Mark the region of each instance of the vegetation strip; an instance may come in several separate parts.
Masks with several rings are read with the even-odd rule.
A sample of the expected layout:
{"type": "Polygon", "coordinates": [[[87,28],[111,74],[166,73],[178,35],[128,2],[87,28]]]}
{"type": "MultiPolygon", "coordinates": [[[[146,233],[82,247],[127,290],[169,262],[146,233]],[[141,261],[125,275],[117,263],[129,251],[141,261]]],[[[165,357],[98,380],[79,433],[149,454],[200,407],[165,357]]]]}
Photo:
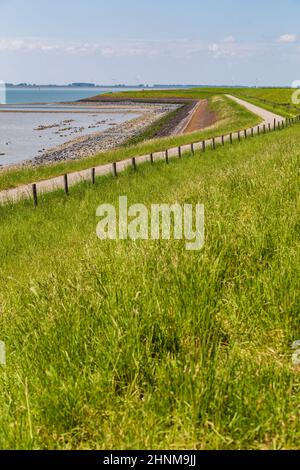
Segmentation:
{"type": "Polygon", "coordinates": [[[48,179],[68,173],[75,172],[115,161],[122,160],[135,156],[148,154],[180,145],[190,144],[192,141],[207,139],[217,134],[215,133],[225,134],[230,131],[234,131],[240,128],[253,126],[258,124],[262,121],[258,117],[233,101],[223,95],[217,95],[209,98],[209,107],[218,117],[217,122],[212,126],[199,132],[172,136],[150,140],[126,147],[123,146],[110,150],[103,151],[83,158],[76,158],[73,160],[62,161],[55,163],[35,166],[29,165],[24,165],[6,169],[3,168],[0,172],[0,190],[4,190],[17,187],[23,185],[48,179]]]}
{"type": "Polygon", "coordinates": [[[84,183],[78,185],[70,197],[62,197],[62,191],[40,196],[40,210],[33,210],[30,199],[16,205],[0,206],[1,230],[0,322],[1,340],[6,344],[6,366],[0,369],[0,448],[37,449],[266,449],[296,448],[299,444],[300,433],[297,407],[300,401],[299,366],[293,365],[290,345],[299,338],[300,229],[299,224],[299,147],[300,129],[299,125],[231,146],[227,145],[200,158],[198,147],[195,158],[176,160],[168,166],[162,161],[154,165],[142,165],[135,174],[129,169],[113,183],[110,177],[101,178],[94,186],[84,183]],[[200,253],[186,253],[183,241],[99,241],[96,235],[96,208],[104,202],[117,207],[119,195],[128,195],[129,204],[141,203],[150,208],[153,203],[205,204],[206,220],[206,245],[200,253]]]}
{"type": "MultiPolygon", "coordinates": [[[[116,178],[118,171],[124,171],[127,167],[132,165],[132,158],[117,162],[113,162],[112,165],[105,165],[75,173],[65,174],[62,179],[58,177],[53,179],[36,183],[31,187],[27,185],[23,187],[0,192],[0,203],[15,202],[21,199],[30,197],[31,192],[36,206],[37,202],[37,190],[41,193],[54,191],[58,189],[64,188],[67,195],[69,192],[69,186],[72,186],[82,181],[90,181],[91,169],[95,172],[96,176],[102,176],[108,174],[112,171],[113,174],[116,178]]],[[[194,142],[190,145],[181,146],[181,149],[175,148],[168,149],[162,152],[152,154],[154,159],[165,159],[168,164],[170,157],[181,157],[183,152],[190,152],[192,146],[194,150],[197,146],[202,146],[203,150],[209,142],[214,151],[216,148],[216,144],[221,143],[222,146],[224,141],[229,140],[231,144],[236,140],[241,141],[241,131],[227,135],[215,137],[201,142],[194,142]]],[[[289,123],[290,125],[299,121],[300,115],[295,118],[284,121],[274,118],[274,130],[284,128],[289,123]]],[[[149,154],[144,156],[134,157],[134,162],[135,168],[138,163],[149,161],[149,154]]],[[[261,130],[261,124],[251,129],[252,136],[256,130],[256,134],[259,135],[261,130]]],[[[247,135],[247,129],[244,129],[243,137],[246,139],[247,135]]],[[[263,129],[266,130],[266,123],[263,123],[263,129]]]]}

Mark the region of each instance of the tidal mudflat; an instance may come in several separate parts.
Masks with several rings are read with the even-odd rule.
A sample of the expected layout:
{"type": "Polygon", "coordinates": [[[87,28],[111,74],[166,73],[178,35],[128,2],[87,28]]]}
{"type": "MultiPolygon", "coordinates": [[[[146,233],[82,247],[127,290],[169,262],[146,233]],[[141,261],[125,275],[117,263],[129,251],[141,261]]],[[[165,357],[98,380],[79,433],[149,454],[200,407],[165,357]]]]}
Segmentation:
{"type": "Polygon", "coordinates": [[[37,157],[52,148],[77,138],[89,135],[97,132],[101,132],[135,118],[139,116],[139,113],[125,109],[114,112],[109,109],[104,109],[83,107],[61,106],[57,105],[52,107],[40,106],[20,106],[4,107],[0,108],[0,164],[3,166],[17,164],[37,157]]]}
{"type": "Polygon", "coordinates": [[[111,149],[121,144],[127,139],[139,132],[169,111],[177,107],[176,105],[134,104],[87,105],[76,103],[62,104],[56,103],[42,105],[38,104],[22,105],[0,106],[0,165],[4,167],[9,165],[50,163],[63,160],[70,160],[92,155],[103,150],[111,149]]]}

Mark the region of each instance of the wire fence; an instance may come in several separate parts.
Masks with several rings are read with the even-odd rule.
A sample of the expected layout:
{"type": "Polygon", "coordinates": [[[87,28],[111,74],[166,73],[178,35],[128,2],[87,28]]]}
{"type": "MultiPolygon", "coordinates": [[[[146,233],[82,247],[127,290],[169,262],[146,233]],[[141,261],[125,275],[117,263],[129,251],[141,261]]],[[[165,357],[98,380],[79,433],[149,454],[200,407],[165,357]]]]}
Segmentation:
{"type": "Polygon", "coordinates": [[[233,145],[235,141],[239,141],[255,137],[255,136],[281,130],[296,124],[300,122],[300,115],[294,116],[296,117],[279,120],[275,118],[273,122],[264,123],[253,127],[217,136],[176,147],[169,148],[162,151],[154,152],[147,155],[133,157],[129,159],[95,167],[73,173],[66,173],[62,177],[58,177],[30,185],[24,187],[6,191],[4,196],[0,202],[16,201],[21,199],[31,197],[36,208],[39,203],[39,194],[54,191],[58,189],[63,189],[65,194],[69,195],[71,186],[83,181],[90,181],[92,185],[95,185],[97,176],[103,176],[111,173],[115,179],[118,177],[118,173],[131,166],[136,173],[139,164],[149,161],[153,165],[156,160],[165,160],[166,164],[169,164],[171,158],[182,158],[185,152],[190,152],[193,156],[197,150],[204,153],[209,146],[212,150],[216,150],[218,146],[233,145]]]}

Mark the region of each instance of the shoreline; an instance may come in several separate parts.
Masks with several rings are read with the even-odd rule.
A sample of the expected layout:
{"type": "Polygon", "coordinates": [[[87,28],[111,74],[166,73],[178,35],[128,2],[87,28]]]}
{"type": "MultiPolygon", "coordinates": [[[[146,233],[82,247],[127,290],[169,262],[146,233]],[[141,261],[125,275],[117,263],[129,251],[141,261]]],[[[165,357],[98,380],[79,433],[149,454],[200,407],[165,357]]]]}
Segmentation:
{"type": "MultiPolygon", "coordinates": [[[[103,131],[87,134],[67,141],[57,146],[48,149],[32,158],[16,164],[11,164],[3,165],[0,169],[2,171],[19,168],[35,167],[46,164],[83,159],[104,151],[111,150],[118,147],[132,137],[136,136],[159,119],[174,110],[178,109],[179,105],[169,104],[146,104],[124,103],[121,105],[115,103],[93,106],[87,111],[80,110],[80,106],[84,107],[83,103],[77,103],[71,102],[62,104],[65,106],[73,106],[79,108],[74,113],[90,112],[105,113],[140,114],[139,116],[119,124],[113,126],[103,131]]],[[[46,110],[24,110],[28,113],[34,113],[38,112],[42,113],[55,112],[47,109],[46,110]]],[[[70,111],[57,111],[60,113],[70,113],[70,111]]],[[[10,112],[23,112],[16,110],[11,110],[10,112]]],[[[55,104],[60,106],[60,103],[55,104]]]]}
{"type": "MultiPolygon", "coordinates": [[[[174,105],[156,106],[151,105],[149,106],[144,106],[138,111],[137,107],[130,109],[126,108],[128,113],[137,112],[141,112],[140,116],[109,128],[104,131],[98,132],[73,139],[53,148],[47,150],[34,158],[23,163],[22,166],[37,166],[47,164],[56,163],[62,161],[70,161],[79,159],[83,159],[108,150],[112,150],[120,146],[133,136],[137,135],[157,120],[179,107],[174,105]]],[[[115,112],[121,112],[120,106],[118,111],[116,108],[115,112]]]]}

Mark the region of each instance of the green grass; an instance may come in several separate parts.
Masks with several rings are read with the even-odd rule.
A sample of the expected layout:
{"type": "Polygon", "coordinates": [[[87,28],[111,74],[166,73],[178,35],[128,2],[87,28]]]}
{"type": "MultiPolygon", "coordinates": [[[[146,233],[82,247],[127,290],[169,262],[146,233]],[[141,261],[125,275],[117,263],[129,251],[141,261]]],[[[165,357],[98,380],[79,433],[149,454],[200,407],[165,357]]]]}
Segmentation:
{"type": "Polygon", "coordinates": [[[33,183],[37,181],[61,175],[65,173],[84,169],[109,162],[121,160],[134,156],[142,155],[179,145],[187,144],[199,140],[211,137],[217,134],[221,134],[247,127],[253,126],[261,121],[258,117],[249,112],[243,107],[225,97],[219,96],[210,98],[210,104],[211,108],[218,116],[218,122],[213,126],[203,131],[184,135],[152,140],[125,147],[121,147],[111,151],[106,151],[91,157],[74,161],[62,162],[54,164],[42,165],[38,167],[25,167],[8,170],[4,170],[0,172],[0,190],[16,187],[23,184],[29,183],[33,183]]]}
{"type": "Polygon", "coordinates": [[[295,106],[292,102],[292,95],[294,91],[290,88],[216,88],[208,88],[197,88],[178,90],[132,91],[117,93],[111,93],[108,95],[112,98],[126,98],[130,99],[139,98],[147,99],[152,98],[161,98],[165,99],[168,98],[173,99],[178,98],[201,99],[209,98],[216,95],[231,94],[243,98],[248,101],[280,115],[284,117],[292,117],[298,115],[300,112],[300,106],[295,106]]]}
{"type": "Polygon", "coordinates": [[[151,140],[157,138],[158,133],[165,129],[168,125],[172,119],[176,118],[177,115],[182,112],[182,107],[170,112],[158,119],[153,123],[147,127],[144,131],[130,138],[125,142],[124,146],[132,146],[148,140],[151,140]]]}
{"type": "MultiPolygon", "coordinates": [[[[106,94],[111,98],[128,99],[170,99],[176,99],[180,98],[191,99],[204,99],[220,94],[225,94],[232,89],[226,88],[208,88],[198,88],[163,90],[139,90],[135,91],[115,92],[106,94]]],[[[97,95],[102,99],[103,95],[97,95]]]]}
{"type": "Polygon", "coordinates": [[[42,196],[38,210],[33,210],[31,201],[0,208],[1,219],[0,338],[7,345],[7,366],[0,369],[0,448],[5,449],[25,448],[58,449],[178,449],[268,449],[299,448],[299,369],[292,365],[290,343],[300,338],[299,303],[300,254],[299,126],[245,141],[169,163],[144,164],[135,175],[129,170],[115,181],[109,176],[98,180],[95,188],[85,183],[71,189],[69,198],[60,192],[42,196]],[[204,203],[206,210],[206,245],[201,252],[186,252],[183,241],[157,242],[100,242],[96,237],[96,207],[104,202],[117,204],[118,195],[127,195],[130,203],[204,203]]]}
{"type": "Polygon", "coordinates": [[[293,117],[300,114],[300,107],[293,104],[292,99],[292,95],[295,90],[284,88],[263,88],[259,89],[244,89],[236,90],[235,95],[245,99],[272,112],[276,113],[284,117],[293,117]]]}

